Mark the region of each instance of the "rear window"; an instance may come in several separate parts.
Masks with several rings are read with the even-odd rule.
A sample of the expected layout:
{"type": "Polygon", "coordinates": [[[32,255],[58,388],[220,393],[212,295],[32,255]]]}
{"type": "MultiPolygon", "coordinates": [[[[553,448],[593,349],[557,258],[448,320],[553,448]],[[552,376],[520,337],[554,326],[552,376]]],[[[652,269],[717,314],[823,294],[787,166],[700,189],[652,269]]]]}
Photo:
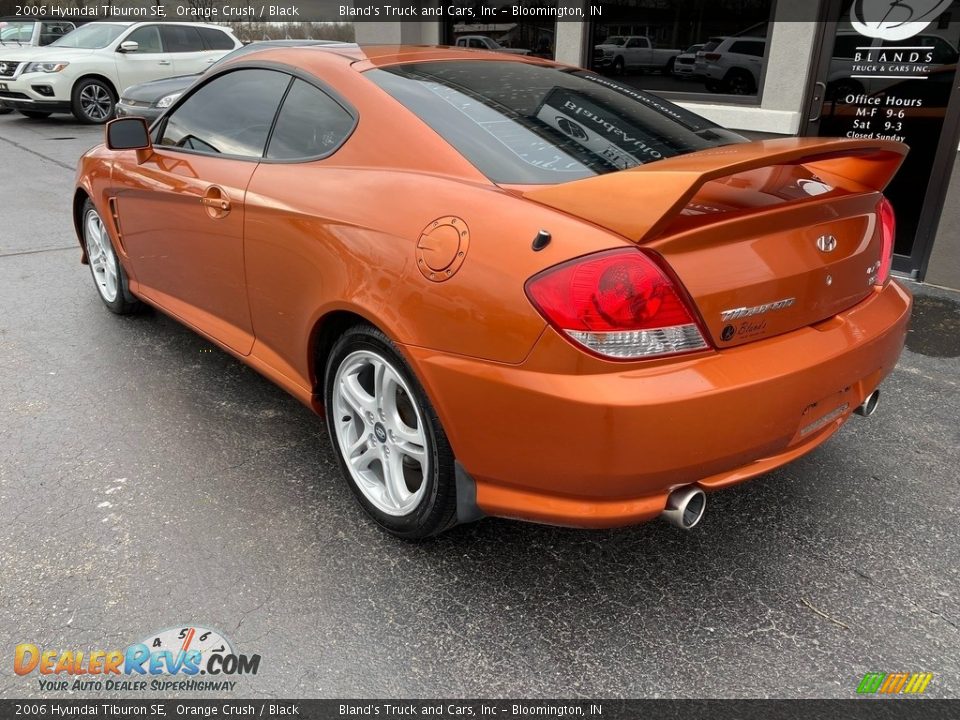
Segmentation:
{"type": "Polygon", "coordinates": [[[730,52],[736,54],[741,54],[759,57],[763,56],[765,48],[765,44],[760,41],[738,41],[731,44],[730,52]]]}
{"type": "Polygon", "coordinates": [[[204,51],[205,47],[196,28],[182,25],[164,25],[161,29],[165,51],[177,53],[181,52],[199,52],[204,51]]]}
{"type": "Polygon", "coordinates": [[[587,71],[547,67],[517,62],[485,61],[453,61],[410,64],[367,71],[366,76],[412,111],[494,182],[514,184],[553,184],[626,169],[665,158],[746,140],[665,100],[587,71]]]}
{"type": "Polygon", "coordinates": [[[213,50],[233,49],[235,45],[233,40],[227,33],[207,27],[198,27],[197,30],[203,39],[207,48],[213,50]]]}

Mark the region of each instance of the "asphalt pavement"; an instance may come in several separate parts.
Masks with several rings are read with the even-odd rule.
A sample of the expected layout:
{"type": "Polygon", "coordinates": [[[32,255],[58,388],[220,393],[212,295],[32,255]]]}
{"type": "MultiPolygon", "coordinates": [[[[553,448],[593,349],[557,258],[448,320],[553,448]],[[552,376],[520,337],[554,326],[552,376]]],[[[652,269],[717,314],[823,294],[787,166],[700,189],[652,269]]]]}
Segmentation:
{"type": "Polygon", "coordinates": [[[221,630],[238,652],[262,655],[258,675],[239,677],[235,697],[852,697],[865,672],[933,672],[928,696],[960,697],[960,422],[960,296],[918,285],[919,323],[872,419],[854,418],[820,449],[773,473],[709,497],[707,514],[697,530],[686,534],[660,521],[617,531],[590,532],[487,519],[418,546],[391,539],[368,522],[340,477],[321,421],[279,389],[187,329],[157,312],[122,319],[106,312],[80,259],[69,213],[76,159],[103,133],[61,116],[38,122],[13,114],[0,120],[0,697],[69,696],[41,691],[35,675],[20,678],[11,671],[15,644],[81,650],[122,648],[165,628],[195,625],[221,630]]]}

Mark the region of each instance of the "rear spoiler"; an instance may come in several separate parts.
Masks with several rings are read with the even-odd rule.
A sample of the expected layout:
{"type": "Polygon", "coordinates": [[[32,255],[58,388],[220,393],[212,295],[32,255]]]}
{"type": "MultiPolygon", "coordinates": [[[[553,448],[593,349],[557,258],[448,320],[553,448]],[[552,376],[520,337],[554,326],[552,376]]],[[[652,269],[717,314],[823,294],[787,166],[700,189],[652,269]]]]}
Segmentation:
{"type": "Polygon", "coordinates": [[[612,230],[636,242],[649,239],[660,233],[687,205],[705,183],[742,172],[777,165],[803,164],[826,182],[853,192],[882,191],[898,170],[908,150],[907,146],[896,141],[807,138],[786,138],[728,145],[661,160],[634,168],[529,191],[522,194],[528,199],[566,212],[612,230]]]}

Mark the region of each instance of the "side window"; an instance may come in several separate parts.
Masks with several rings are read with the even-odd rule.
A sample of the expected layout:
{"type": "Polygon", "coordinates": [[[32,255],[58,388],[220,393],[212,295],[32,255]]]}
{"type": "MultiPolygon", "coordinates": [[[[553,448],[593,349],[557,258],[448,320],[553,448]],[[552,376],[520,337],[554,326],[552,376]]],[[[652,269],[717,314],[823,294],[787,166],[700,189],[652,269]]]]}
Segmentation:
{"type": "Polygon", "coordinates": [[[39,43],[42,46],[46,46],[76,28],[73,23],[65,22],[42,22],[39,43]]]}
{"type": "Polygon", "coordinates": [[[195,28],[199,33],[204,43],[207,50],[231,50],[235,47],[235,43],[228,33],[211,28],[203,27],[195,28]]]}
{"type": "Polygon", "coordinates": [[[159,28],[155,25],[143,26],[135,30],[126,37],[123,41],[133,41],[138,43],[138,53],[159,53],[163,51],[161,43],[159,28]]]}
{"type": "Polygon", "coordinates": [[[195,28],[181,25],[165,25],[161,27],[161,33],[166,51],[175,53],[198,52],[205,50],[203,42],[200,35],[195,28]]]}
{"type": "Polygon", "coordinates": [[[753,41],[741,41],[733,43],[730,49],[730,52],[736,54],[740,54],[758,57],[762,57],[764,50],[764,43],[753,41]]]}
{"type": "Polygon", "coordinates": [[[352,116],[335,100],[311,84],[297,79],[292,86],[280,111],[266,157],[273,159],[301,159],[326,155],[338,147],[350,133],[354,124],[352,116]]]}
{"type": "Polygon", "coordinates": [[[630,48],[636,48],[640,47],[640,42],[637,38],[632,38],[626,42],[625,47],[630,48]]]}
{"type": "Polygon", "coordinates": [[[477,48],[484,49],[485,45],[477,38],[471,38],[469,41],[469,46],[472,48],[477,48]]]}
{"type": "Polygon", "coordinates": [[[159,137],[159,145],[184,148],[211,154],[222,154],[253,158],[262,157],[269,131],[284,92],[290,79],[286,74],[274,71],[257,69],[241,69],[217,77],[200,88],[170,114],[159,137]]]}

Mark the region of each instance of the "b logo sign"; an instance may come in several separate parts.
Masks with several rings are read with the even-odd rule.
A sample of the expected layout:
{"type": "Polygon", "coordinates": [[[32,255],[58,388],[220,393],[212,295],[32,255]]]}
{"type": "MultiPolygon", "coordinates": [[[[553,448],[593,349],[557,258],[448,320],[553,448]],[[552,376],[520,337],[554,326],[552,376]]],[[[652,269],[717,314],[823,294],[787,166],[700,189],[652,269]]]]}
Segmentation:
{"type": "Polygon", "coordinates": [[[923,30],[947,8],[952,4],[953,0],[854,0],[850,13],[850,19],[854,29],[861,35],[891,41],[901,41],[914,36],[923,30]]]}

